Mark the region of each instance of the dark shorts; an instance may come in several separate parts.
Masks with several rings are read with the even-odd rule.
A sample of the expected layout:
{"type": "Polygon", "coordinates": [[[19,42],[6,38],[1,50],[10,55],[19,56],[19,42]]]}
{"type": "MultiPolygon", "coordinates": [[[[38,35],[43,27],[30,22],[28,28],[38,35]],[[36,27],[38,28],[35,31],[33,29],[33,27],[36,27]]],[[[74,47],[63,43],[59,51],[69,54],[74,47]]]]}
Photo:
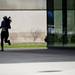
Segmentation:
{"type": "Polygon", "coordinates": [[[1,39],[8,39],[9,35],[9,34],[8,30],[4,31],[1,31],[1,39]]]}

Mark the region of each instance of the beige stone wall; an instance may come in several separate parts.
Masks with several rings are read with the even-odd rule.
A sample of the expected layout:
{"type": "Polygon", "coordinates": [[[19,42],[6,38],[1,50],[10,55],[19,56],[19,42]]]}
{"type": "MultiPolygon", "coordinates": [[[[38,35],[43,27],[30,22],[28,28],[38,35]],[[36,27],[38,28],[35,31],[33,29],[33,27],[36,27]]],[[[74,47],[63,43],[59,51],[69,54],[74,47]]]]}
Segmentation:
{"type": "Polygon", "coordinates": [[[0,0],[0,9],[46,9],[46,0],[0,0]]]}
{"type": "Polygon", "coordinates": [[[25,32],[21,32],[17,33],[13,32],[14,33],[10,33],[9,39],[10,39],[12,43],[22,43],[35,42],[39,42],[43,43],[44,41],[44,39],[46,35],[44,32],[30,32],[32,33],[25,32]]]}

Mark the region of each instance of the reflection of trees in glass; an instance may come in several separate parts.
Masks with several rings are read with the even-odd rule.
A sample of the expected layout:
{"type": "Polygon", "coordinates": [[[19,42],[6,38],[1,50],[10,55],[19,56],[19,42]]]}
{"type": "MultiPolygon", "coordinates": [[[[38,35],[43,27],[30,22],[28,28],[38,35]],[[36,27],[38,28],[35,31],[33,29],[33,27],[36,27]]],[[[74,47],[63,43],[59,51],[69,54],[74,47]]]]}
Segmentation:
{"type": "Polygon", "coordinates": [[[54,13],[54,20],[55,32],[60,33],[62,33],[62,10],[55,10],[54,13]]]}
{"type": "Polygon", "coordinates": [[[62,0],[54,0],[54,9],[57,10],[62,10],[62,0]]]}
{"type": "Polygon", "coordinates": [[[68,10],[67,15],[67,26],[68,32],[75,32],[75,15],[74,17],[75,13],[74,10],[68,10]]]}
{"type": "Polygon", "coordinates": [[[75,9],[75,0],[67,0],[67,8],[68,10],[72,10],[75,9]]]}

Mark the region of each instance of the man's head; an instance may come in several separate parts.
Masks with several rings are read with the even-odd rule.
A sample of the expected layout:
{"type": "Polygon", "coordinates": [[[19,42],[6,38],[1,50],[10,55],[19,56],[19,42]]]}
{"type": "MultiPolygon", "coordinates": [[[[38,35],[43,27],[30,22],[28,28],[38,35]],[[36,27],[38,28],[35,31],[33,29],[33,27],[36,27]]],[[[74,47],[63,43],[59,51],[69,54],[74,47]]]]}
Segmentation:
{"type": "Polygon", "coordinates": [[[7,16],[4,16],[3,19],[6,20],[7,18],[7,16]]]}

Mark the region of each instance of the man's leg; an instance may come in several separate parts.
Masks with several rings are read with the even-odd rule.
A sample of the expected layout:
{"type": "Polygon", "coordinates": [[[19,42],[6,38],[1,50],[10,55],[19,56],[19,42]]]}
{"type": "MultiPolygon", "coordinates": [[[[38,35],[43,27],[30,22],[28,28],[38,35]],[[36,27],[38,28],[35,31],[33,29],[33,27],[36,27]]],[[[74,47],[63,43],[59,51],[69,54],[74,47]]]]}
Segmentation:
{"type": "Polygon", "coordinates": [[[4,48],[3,39],[1,39],[1,51],[4,51],[4,48]]]}
{"type": "Polygon", "coordinates": [[[10,40],[8,40],[9,34],[8,30],[7,32],[6,30],[5,39],[5,43],[9,43],[7,44],[11,45],[10,40]]]}
{"type": "Polygon", "coordinates": [[[3,41],[4,37],[3,36],[3,32],[1,32],[1,51],[4,51],[4,45],[3,41]]]}
{"type": "Polygon", "coordinates": [[[5,38],[5,43],[9,43],[7,44],[11,45],[10,40],[7,40],[7,38],[5,38]]]}

